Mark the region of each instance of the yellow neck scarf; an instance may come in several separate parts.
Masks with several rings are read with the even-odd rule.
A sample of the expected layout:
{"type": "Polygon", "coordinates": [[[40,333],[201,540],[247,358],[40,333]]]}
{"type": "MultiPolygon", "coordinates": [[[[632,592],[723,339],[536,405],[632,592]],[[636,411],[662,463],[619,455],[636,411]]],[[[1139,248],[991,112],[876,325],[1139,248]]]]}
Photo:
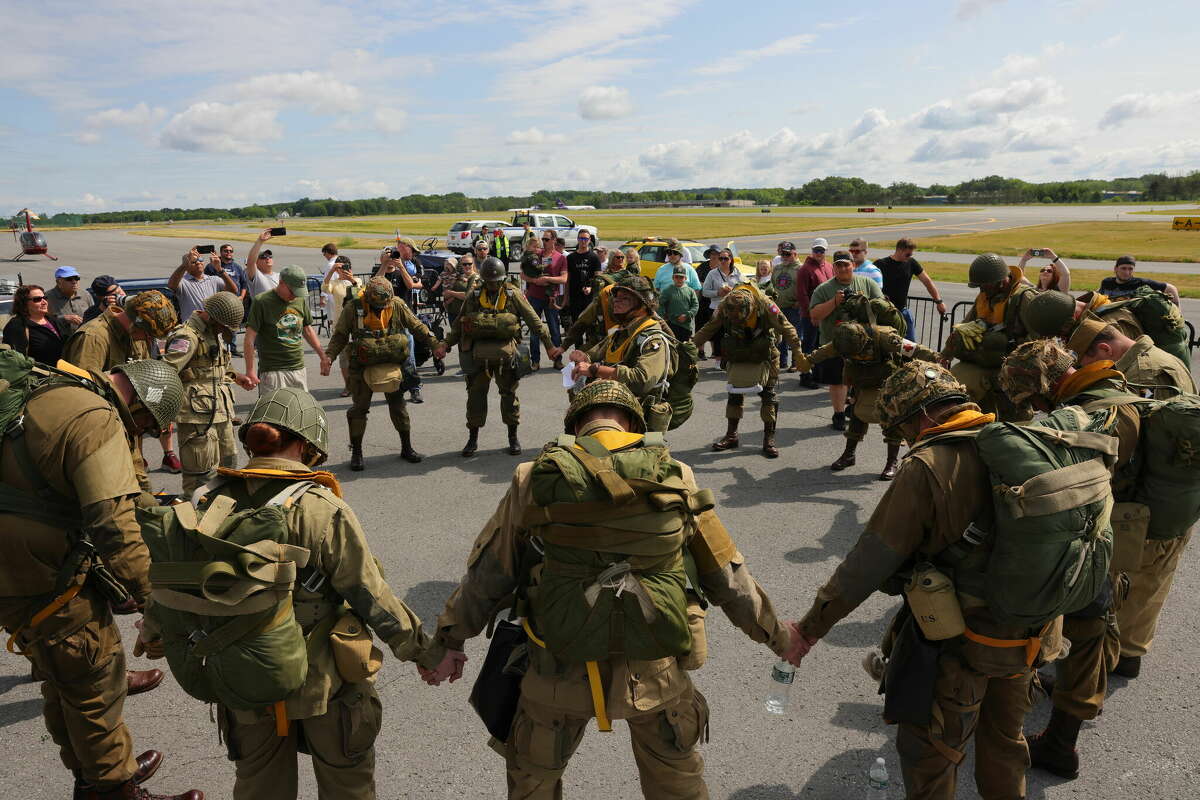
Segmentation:
{"type": "Polygon", "coordinates": [[[654,316],[647,316],[634,328],[630,330],[627,337],[623,339],[620,345],[615,345],[615,340],[623,331],[618,332],[610,337],[603,361],[607,364],[617,364],[623,360],[631,344],[639,333],[656,322],[654,316]]]}
{"type": "Polygon", "coordinates": [[[498,312],[504,311],[507,303],[508,293],[502,286],[498,291],[497,299],[493,302],[488,295],[488,289],[485,287],[480,293],[478,298],[480,307],[498,312]]]}
{"type": "Polygon", "coordinates": [[[1115,363],[1110,360],[1101,360],[1081,367],[1062,380],[1055,391],[1054,399],[1057,404],[1082,392],[1093,385],[1107,378],[1117,378],[1123,380],[1124,376],[1118,371],[1112,368],[1115,363]]]}
{"type": "Polygon", "coordinates": [[[644,434],[608,429],[602,429],[589,434],[608,450],[615,451],[628,446],[644,438],[644,434]]]}
{"type": "Polygon", "coordinates": [[[760,296],[756,287],[751,284],[741,284],[733,289],[730,293],[741,291],[748,293],[750,296],[750,313],[746,320],[742,323],[745,328],[750,329],[755,329],[758,321],[758,297],[760,296]]]}
{"type": "Polygon", "coordinates": [[[996,418],[994,414],[983,413],[976,409],[968,409],[956,413],[939,425],[927,429],[918,436],[917,442],[924,438],[936,436],[945,433],[977,427],[994,422],[996,418]]]}
{"type": "Polygon", "coordinates": [[[603,316],[604,324],[606,332],[618,324],[611,311],[612,296],[612,290],[616,284],[610,284],[603,287],[600,292],[598,298],[600,304],[599,308],[603,316]]]}
{"type": "Polygon", "coordinates": [[[388,330],[394,311],[394,305],[390,303],[378,312],[369,305],[364,296],[361,300],[364,310],[363,324],[366,329],[376,331],[388,330]]]}
{"type": "Polygon", "coordinates": [[[258,468],[234,469],[222,467],[218,467],[218,473],[225,475],[249,479],[278,478],[297,481],[312,481],[329,489],[338,497],[342,498],[342,491],[336,477],[329,471],[310,471],[306,472],[258,468]]]}
{"type": "Polygon", "coordinates": [[[1004,320],[1007,303],[1011,297],[1022,284],[1024,278],[1022,269],[1018,267],[1010,267],[1010,287],[1003,299],[993,305],[988,297],[981,291],[977,297],[975,303],[976,317],[992,325],[1001,324],[1004,320]]]}
{"type": "Polygon", "coordinates": [[[1109,304],[1111,301],[1109,297],[1098,292],[1094,292],[1087,305],[1086,310],[1094,310],[1109,304]]]}

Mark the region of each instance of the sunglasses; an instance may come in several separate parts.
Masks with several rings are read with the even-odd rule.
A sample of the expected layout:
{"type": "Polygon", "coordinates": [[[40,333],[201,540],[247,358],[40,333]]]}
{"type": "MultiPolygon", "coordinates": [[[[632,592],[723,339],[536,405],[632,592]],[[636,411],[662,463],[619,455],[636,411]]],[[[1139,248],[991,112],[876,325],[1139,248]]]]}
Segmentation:
{"type": "Polygon", "coordinates": [[[261,259],[270,259],[274,257],[271,255],[260,255],[256,258],[261,259]]]}
{"type": "Polygon", "coordinates": [[[866,252],[862,249],[850,248],[848,252],[855,253],[859,253],[866,252]]]}
{"type": "Polygon", "coordinates": [[[626,260],[626,257],[622,255],[613,255],[611,258],[615,261],[622,261],[626,260]]]}
{"type": "Polygon", "coordinates": [[[1039,273],[1046,274],[1053,274],[1053,269],[1051,268],[1042,268],[1039,273]]]}
{"type": "Polygon", "coordinates": [[[72,277],[62,278],[71,282],[77,282],[81,280],[81,276],[74,276],[72,277]]]}
{"type": "Polygon", "coordinates": [[[732,260],[728,257],[723,256],[718,258],[719,261],[724,262],[729,262],[732,260]]]}
{"type": "Polygon", "coordinates": [[[37,297],[31,296],[26,299],[31,302],[40,302],[47,301],[47,297],[44,295],[40,296],[35,296],[37,297]]]}
{"type": "Polygon", "coordinates": [[[546,242],[550,242],[554,241],[553,239],[549,238],[542,238],[541,241],[546,242]]]}

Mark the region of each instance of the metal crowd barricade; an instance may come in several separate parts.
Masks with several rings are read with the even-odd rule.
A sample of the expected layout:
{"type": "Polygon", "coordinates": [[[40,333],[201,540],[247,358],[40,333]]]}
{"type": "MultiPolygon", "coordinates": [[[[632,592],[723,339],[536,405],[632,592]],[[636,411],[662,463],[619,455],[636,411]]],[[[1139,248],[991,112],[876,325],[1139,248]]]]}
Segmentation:
{"type": "Polygon", "coordinates": [[[914,341],[936,350],[940,349],[946,333],[947,320],[937,311],[935,302],[929,297],[908,296],[908,309],[913,318],[914,326],[914,341]]]}

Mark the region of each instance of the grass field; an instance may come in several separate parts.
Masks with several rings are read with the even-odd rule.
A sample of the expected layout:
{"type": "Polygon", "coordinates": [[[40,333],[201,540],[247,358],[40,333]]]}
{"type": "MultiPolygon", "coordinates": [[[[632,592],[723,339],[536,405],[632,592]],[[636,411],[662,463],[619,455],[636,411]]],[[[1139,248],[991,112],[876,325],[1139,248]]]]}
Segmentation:
{"type": "Polygon", "coordinates": [[[1130,252],[1143,261],[1200,262],[1200,233],[1171,230],[1170,221],[1097,222],[1062,223],[1015,228],[997,231],[948,236],[922,240],[921,249],[935,252],[965,252],[972,253],[993,252],[1017,257],[1030,247],[1047,246],[1064,258],[1113,259],[1130,252]]]}
{"type": "MultiPolygon", "coordinates": [[[[257,240],[259,234],[249,232],[243,233],[201,228],[181,228],[172,226],[167,227],[128,231],[131,235],[191,239],[199,243],[209,242],[216,243],[225,241],[252,242],[257,240]]],[[[358,249],[379,249],[395,242],[390,238],[369,238],[320,236],[316,235],[290,235],[270,240],[277,245],[284,246],[319,248],[331,240],[336,242],[339,248],[358,249]]]]}
{"type": "Polygon", "coordinates": [[[1157,215],[1180,216],[1200,216],[1200,208],[1188,207],[1182,207],[1174,209],[1162,209],[1142,211],[1130,212],[1134,215],[1157,215]]]}

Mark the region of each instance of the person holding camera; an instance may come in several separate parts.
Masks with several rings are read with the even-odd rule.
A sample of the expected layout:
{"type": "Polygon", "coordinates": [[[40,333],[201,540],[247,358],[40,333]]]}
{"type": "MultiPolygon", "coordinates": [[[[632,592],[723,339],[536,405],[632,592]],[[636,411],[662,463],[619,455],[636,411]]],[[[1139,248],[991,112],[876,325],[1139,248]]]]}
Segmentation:
{"type": "Polygon", "coordinates": [[[95,303],[83,314],[83,323],[87,322],[104,312],[108,308],[114,305],[123,305],[126,295],[124,290],[112,275],[100,275],[92,281],[90,289],[95,303]]]}
{"type": "Polygon", "coordinates": [[[1023,270],[1030,259],[1039,258],[1049,259],[1049,263],[1040,268],[1036,284],[1038,289],[1042,291],[1053,290],[1069,293],[1071,280],[1070,271],[1060,257],[1051,248],[1033,248],[1026,251],[1021,257],[1017,266],[1023,270]]]}
{"type": "Polygon", "coordinates": [[[205,300],[223,290],[238,296],[238,288],[217,256],[209,253],[208,269],[215,271],[215,275],[206,274],[206,268],[197,246],[193,248],[183,255],[180,264],[168,279],[167,286],[175,295],[179,301],[180,320],[185,323],[196,310],[203,308],[205,300]]]}
{"type": "MultiPolygon", "coordinates": [[[[848,251],[836,251],[833,260],[833,277],[817,286],[811,294],[809,312],[811,320],[819,325],[819,344],[824,345],[832,341],[834,327],[839,317],[837,311],[847,296],[857,293],[871,299],[884,297],[881,288],[870,278],[855,274],[853,261],[848,251]]],[[[844,366],[842,358],[833,358],[814,366],[813,375],[816,381],[827,385],[833,413],[831,427],[838,431],[844,431],[847,425],[846,412],[848,389],[842,374],[844,366]]]]}
{"type": "Polygon", "coordinates": [[[272,237],[274,229],[268,228],[262,232],[252,246],[247,258],[245,273],[248,289],[248,297],[252,300],[255,296],[274,289],[279,285],[280,275],[273,272],[273,253],[271,249],[261,250],[262,245],[272,237]]]}

